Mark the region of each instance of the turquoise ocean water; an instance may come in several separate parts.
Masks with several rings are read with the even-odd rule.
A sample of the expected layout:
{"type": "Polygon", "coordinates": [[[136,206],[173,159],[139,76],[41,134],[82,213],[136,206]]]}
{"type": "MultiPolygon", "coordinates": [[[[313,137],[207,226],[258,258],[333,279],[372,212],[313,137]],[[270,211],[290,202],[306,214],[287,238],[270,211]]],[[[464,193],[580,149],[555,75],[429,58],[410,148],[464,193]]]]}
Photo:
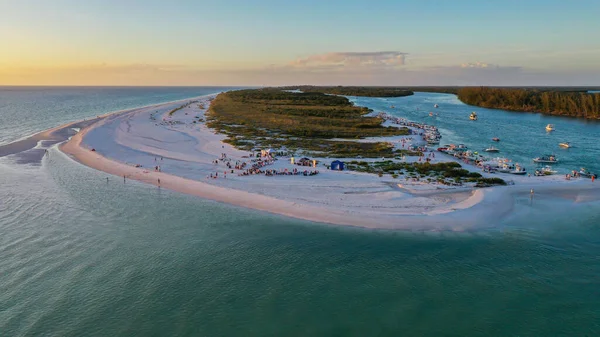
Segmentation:
{"type": "MultiPolygon", "coordinates": [[[[9,156],[0,160],[0,336],[381,336],[436,336],[445,335],[504,336],[595,336],[600,334],[600,208],[598,204],[532,203],[526,198],[516,200],[514,215],[502,221],[491,219],[484,229],[465,232],[376,231],[310,223],[229,206],[120,179],[79,165],[53,148],[41,164],[19,164],[9,156]]],[[[77,96],[77,100],[49,98],[47,93],[12,94],[0,88],[0,139],[7,142],[60,123],[115,110],[217,92],[222,88],[99,88],[83,93],[79,89],[63,88],[63,94],[77,96]],[[38,106],[34,113],[27,106],[38,106]]],[[[527,125],[535,132],[549,122],[557,125],[556,139],[577,133],[572,142],[580,145],[598,130],[595,124],[565,119],[548,121],[544,116],[475,109],[456,103],[451,95],[419,94],[402,100],[358,99],[360,103],[381,111],[393,101],[398,114],[417,120],[420,110],[433,111],[432,104],[440,103],[439,113],[449,114],[438,122],[445,140],[484,147],[490,134],[501,137],[507,153],[524,160],[537,150],[523,142],[522,154],[515,135],[523,133],[519,127],[527,125]],[[471,134],[463,133],[473,125],[463,120],[473,109],[479,112],[481,128],[471,134]]],[[[595,158],[574,151],[560,156],[595,168],[595,158]]],[[[554,146],[554,139],[536,147],[554,146]]]]}

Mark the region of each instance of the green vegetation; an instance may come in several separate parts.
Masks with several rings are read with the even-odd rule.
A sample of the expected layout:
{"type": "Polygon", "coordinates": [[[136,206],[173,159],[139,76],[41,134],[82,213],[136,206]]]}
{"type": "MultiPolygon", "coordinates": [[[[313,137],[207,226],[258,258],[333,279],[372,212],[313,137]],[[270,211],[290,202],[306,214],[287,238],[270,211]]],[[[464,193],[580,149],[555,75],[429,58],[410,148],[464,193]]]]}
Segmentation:
{"type": "Polygon", "coordinates": [[[483,107],[516,111],[535,112],[539,112],[544,114],[555,115],[593,119],[600,119],[600,94],[588,94],[587,92],[571,91],[552,91],[540,89],[521,89],[501,88],[479,87],[460,88],[457,93],[459,99],[464,103],[483,107]]]}
{"type": "Polygon", "coordinates": [[[453,162],[449,162],[432,164],[428,162],[422,163],[412,163],[396,162],[389,160],[385,161],[374,162],[356,161],[352,161],[346,164],[347,169],[360,172],[373,173],[377,174],[381,177],[385,174],[391,174],[392,178],[397,178],[403,174],[407,179],[411,178],[420,180],[423,179],[430,181],[436,181],[443,184],[461,184],[465,182],[475,183],[477,187],[484,187],[498,185],[506,185],[505,181],[499,178],[484,178],[481,174],[463,169],[459,163],[453,162]]]}
{"type": "Polygon", "coordinates": [[[171,116],[176,112],[179,110],[183,109],[186,106],[182,106],[178,107],[174,109],[169,112],[169,116],[171,116]]]}
{"type": "Polygon", "coordinates": [[[393,157],[408,153],[393,148],[392,144],[385,142],[362,143],[350,140],[369,137],[404,135],[409,133],[408,128],[382,127],[382,119],[375,117],[364,117],[371,111],[367,108],[354,106],[346,97],[328,95],[321,93],[291,93],[276,88],[232,91],[219,94],[212,102],[207,115],[207,125],[228,136],[227,142],[241,149],[250,150],[258,148],[285,148],[292,151],[303,150],[324,155],[339,157],[393,157]]]}
{"type": "Polygon", "coordinates": [[[409,96],[415,94],[411,91],[395,87],[356,87],[334,86],[297,86],[293,87],[285,87],[280,89],[285,90],[299,90],[308,93],[313,93],[315,92],[327,94],[347,96],[379,97],[398,97],[409,96]]]}
{"type": "Polygon", "coordinates": [[[191,101],[187,103],[170,111],[169,114],[169,116],[171,116],[176,112],[192,104],[198,102],[196,101],[191,101]]]}

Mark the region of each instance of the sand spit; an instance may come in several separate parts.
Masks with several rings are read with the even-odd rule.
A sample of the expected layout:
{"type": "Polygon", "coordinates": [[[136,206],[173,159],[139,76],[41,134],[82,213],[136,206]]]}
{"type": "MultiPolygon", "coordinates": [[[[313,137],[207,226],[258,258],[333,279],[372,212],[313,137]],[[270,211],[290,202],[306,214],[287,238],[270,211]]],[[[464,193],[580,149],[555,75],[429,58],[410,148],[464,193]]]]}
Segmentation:
{"type": "MultiPolygon", "coordinates": [[[[513,186],[483,189],[465,188],[450,188],[433,184],[418,183],[361,173],[329,171],[322,165],[308,170],[318,170],[319,174],[313,176],[293,175],[272,176],[258,175],[242,176],[239,170],[226,167],[226,163],[250,162],[249,154],[222,142],[224,137],[215,133],[204,124],[205,112],[213,96],[197,98],[133,109],[106,115],[88,121],[71,123],[33,136],[36,142],[42,139],[65,140],[66,129],[82,128],[61,146],[62,151],[82,164],[110,174],[136,180],[180,192],[234,205],[316,222],[372,228],[426,230],[466,230],[510,212],[516,196],[527,196],[532,186],[539,192],[559,195],[575,202],[599,200],[597,186],[583,180],[566,182],[555,178],[527,180],[520,176],[513,186]],[[169,112],[184,105],[173,114],[169,112]]],[[[278,171],[306,168],[291,165],[289,158],[281,157],[266,168],[278,171]]],[[[327,165],[333,159],[315,158],[327,165]]]]}

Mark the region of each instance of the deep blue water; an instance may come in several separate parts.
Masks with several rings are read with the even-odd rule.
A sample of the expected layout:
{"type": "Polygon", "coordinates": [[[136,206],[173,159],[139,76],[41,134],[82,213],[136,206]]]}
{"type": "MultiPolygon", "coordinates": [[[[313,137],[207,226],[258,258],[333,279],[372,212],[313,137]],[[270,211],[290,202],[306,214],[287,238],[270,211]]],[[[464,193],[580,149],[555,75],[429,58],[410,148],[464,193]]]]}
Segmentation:
{"type": "MultiPolygon", "coordinates": [[[[179,194],[110,176],[75,163],[53,148],[40,165],[19,165],[10,157],[0,158],[0,336],[325,336],[438,336],[442,335],[507,336],[595,336],[600,334],[600,217],[598,205],[580,205],[575,212],[569,205],[561,204],[548,216],[540,205],[517,199],[517,212],[501,224],[490,218],[490,229],[465,232],[439,232],[433,233],[376,231],[314,224],[234,207],[179,194]]],[[[59,116],[62,102],[49,103],[47,93],[30,93],[19,99],[12,97],[12,105],[29,104],[40,107],[37,113],[0,110],[4,122],[11,116],[12,127],[3,124],[3,139],[16,139],[25,135],[13,130],[21,128],[29,133],[69,120],[129,107],[127,103],[97,107],[85,113],[83,104],[68,116],[59,116]]],[[[440,116],[444,112],[462,121],[474,108],[464,107],[448,112],[444,95],[430,94],[395,103],[433,105],[430,99],[440,104],[440,116]]],[[[154,88],[140,105],[204,94],[204,89],[191,89],[187,94],[154,88]]],[[[477,145],[466,135],[443,131],[445,137],[477,145]]],[[[513,113],[509,123],[522,124],[518,118],[537,118],[513,113]]],[[[557,133],[577,120],[557,124],[557,133]]],[[[89,102],[78,89],[73,89],[79,96],[78,101],[89,102]]],[[[103,102],[101,93],[94,93],[94,102],[103,102]]],[[[492,116],[480,111],[481,123],[492,116]]],[[[368,104],[377,109],[376,98],[368,104]]]]}

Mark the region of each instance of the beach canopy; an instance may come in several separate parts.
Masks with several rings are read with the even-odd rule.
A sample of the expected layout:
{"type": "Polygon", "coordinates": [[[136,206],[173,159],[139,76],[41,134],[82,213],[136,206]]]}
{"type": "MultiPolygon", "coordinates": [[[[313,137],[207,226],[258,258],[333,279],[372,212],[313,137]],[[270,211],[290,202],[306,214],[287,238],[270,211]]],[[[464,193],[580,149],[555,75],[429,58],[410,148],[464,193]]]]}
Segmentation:
{"type": "Polygon", "coordinates": [[[345,166],[344,162],[337,160],[336,160],[332,162],[330,168],[332,170],[338,170],[340,171],[344,170],[344,166],[345,166]]]}

